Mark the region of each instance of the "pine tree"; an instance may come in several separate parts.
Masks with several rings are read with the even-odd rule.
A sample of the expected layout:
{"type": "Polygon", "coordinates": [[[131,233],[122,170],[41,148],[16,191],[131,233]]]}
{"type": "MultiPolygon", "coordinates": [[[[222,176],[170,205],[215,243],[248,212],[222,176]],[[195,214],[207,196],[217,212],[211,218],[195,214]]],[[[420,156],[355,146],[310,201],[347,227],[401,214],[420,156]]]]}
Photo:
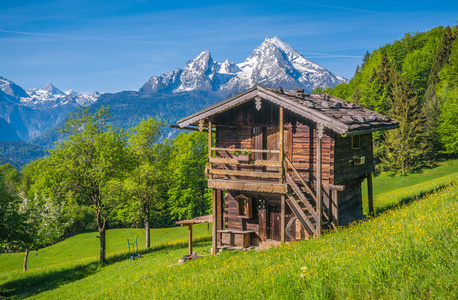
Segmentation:
{"type": "Polygon", "coordinates": [[[381,64],[377,74],[380,81],[382,85],[388,85],[390,82],[390,74],[392,70],[391,65],[391,63],[386,52],[383,52],[381,59],[381,64]]]}
{"type": "Polygon", "coordinates": [[[391,92],[391,85],[390,83],[391,75],[393,71],[392,64],[386,52],[383,52],[381,59],[381,64],[379,69],[377,73],[378,79],[380,83],[380,87],[378,93],[380,98],[378,106],[378,112],[384,113],[388,110],[387,103],[387,99],[391,92]]]}
{"type": "Polygon", "coordinates": [[[388,103],[391,108],[389,112],[391,117],[399,121],[399,128],[397,129],[388,131],[385,136],[385,143],[383,156],[381,158],[383,164],[383,168],[392,171],[400,171],[403,175],[410,171],[414,170],[421,166],[421,158],[425,146],[421,141],[419,133],[420,118],[418,98],[406,80],[402,78],[398,73],[392,73],[391,80],[391,95],[388,99],[388,103]]]}
{"type": "Polygon", "coordinates": [[[361,68],[363,68],[369,60],[371,56],[371,55],[367,50],[363,57],[363,62],[361,66],[361,68]]]}
{"type": "Polygon", "coordinates": [[[437,96],[433,87],[428,88],[425,94],[425,100],[421,108],[421,116],[422,120],[421,125],[421,129],[424,133],[426,141],[430,146],[430,151],[424,154],[425,158],[432,159],[437,158],[437,155],[442,148],[441,142],[437,133],[437,126],[438,128],[442,104],[443,104],[439,97],[437,96]]]}
{"type": "Polygon", "coordinates": [[[443,66],[448,60],[452,50],[452,44],[456,37],[452,33],[451,27],[446,27],[443,36],[441,43],[438,48],[435,55],[431,68],[430,74],[428,78],[428,90],[430,87],[434,88],[435,84],[439,83],[439,78],[438,74],[441,70],[443,66]]]}

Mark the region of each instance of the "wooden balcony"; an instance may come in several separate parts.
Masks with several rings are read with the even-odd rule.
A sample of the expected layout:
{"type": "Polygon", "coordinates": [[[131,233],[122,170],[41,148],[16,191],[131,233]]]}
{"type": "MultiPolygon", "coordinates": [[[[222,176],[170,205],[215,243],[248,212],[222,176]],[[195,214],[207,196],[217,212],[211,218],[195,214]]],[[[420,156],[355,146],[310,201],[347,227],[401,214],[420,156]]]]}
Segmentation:
{"type": "MultiPolygon", "coordinates": [[[[216,152],[217,157],[209,157],[209,164],[206,169],[206,175],[208,178],[208,187],[226,190],[233,190],[257,192],[277,193],[284,194],[287,192],[287,185],[283,183],[283,176],[281,166],[282,162],[273,160],[249,159],[242,160],[237,156],[229,154],[232,151],[237,150],[244,151],[240,149],[216,148],[211,149],[216,152]]],[[[279,150],[249,150],[253,153],[279,153],[279,150]]],[[[252,153],[251,157],[256,156],[252,153]]]]}

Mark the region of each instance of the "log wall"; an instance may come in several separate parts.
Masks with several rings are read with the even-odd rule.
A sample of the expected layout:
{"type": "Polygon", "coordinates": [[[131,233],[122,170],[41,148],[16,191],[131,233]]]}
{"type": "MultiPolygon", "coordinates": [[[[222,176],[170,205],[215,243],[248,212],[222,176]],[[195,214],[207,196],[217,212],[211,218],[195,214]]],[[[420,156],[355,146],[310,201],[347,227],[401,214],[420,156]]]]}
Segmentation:
{"type": "MultiPolygon", "coordinates": [[[[302,123],[290,124],[284,125],[287,129],[286,141],[285,145],[286,149],[286,154],[305,181],[311,182],[310,183],[311,188],[315,189],[316,172],[317,168],[316,133],[316,129],[315,124],[308,124],[304,119],[302,123]]],[[[326,129],[322,139],[322,176],[323,180],[333,183],[334,169],[334,159],[335,143],[334,134],[326,129]]],[[[290,170],[290,175],[297,179],[295,175],[290,170]]]]}
{"type": "Polygon", "coordinates": [[[339,209],[338,213],[339,225],[342,226],[346,226],[353,221],[363,219],[362,204],[361,184],[364,179],[362,178],[357,178],[347,182],[346,186],[344,191],[338,192],[339,209]]]}
{"type": "Polygon", "coordinates": [[[348,182],[363,176],[368,173],[373,172],[374,168],[373,148],[372,139],[372,133],[360,135],[360,145],[359,149],[352,149],[351,141],[351,137],[344,137],[337,135],[335,139],[335,175],[334,184],[339,184],[348,185],[348,182]],[[359,157],[365,156],[365,163],[361,165],[355,165],[354,160],[354,156],[359,157]]]}
{"type": "Polygon", "coordinates": [[[225,210],[224,215],[225,225],[225,229],[228,230],[253,231],[256,234],[252,234],[251,239],[252,244],[256,245],[260,242],[259,229],[260,229],[258,217],[258,210],[257,208],[259,204],[257,199],[252,199],[252,218],[249,219],[244,217],[239,217],[237,209],[237,202],[235,197],[239,195],[240,193],[233,191],[228,191],[225,196],[225,210]]]}

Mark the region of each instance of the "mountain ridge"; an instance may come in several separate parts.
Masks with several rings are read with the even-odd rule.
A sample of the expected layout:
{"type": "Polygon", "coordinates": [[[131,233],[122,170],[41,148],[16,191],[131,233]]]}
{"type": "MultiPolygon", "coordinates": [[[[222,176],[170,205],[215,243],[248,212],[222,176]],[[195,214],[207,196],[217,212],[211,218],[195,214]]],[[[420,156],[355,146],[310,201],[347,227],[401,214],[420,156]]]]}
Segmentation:
{"type": "MultiPolygon", "coordinates": [[[[24,89],[10,80],[0,76],[0,117],[9,125],[7,131],[5,130],[0,133],[0,141],[11,140],[17,140],[28,141],[38,136],[48,129],[58,124],[64,120],[69,112],[71,112],[80,107],[93,104],[99,97],[100,93],[89,94],[79,93],[72,91],[63,92],[54,86],[50,82],[44,87],[40,89],[24,89]],[[12,133],[11,126],[16,132],[12,133]]],[[[7,128],[6,124],[3,124],[3,128],[7,128]]]]}
{"type": "Polygon", "coordinates": [[[198,91],[215,92],[224,96],[235,94],[251,87],[256,83],[268,87],[276,87],[281,86],[286,89],[303,88],[307,93],[318,87],[333,87],[342,82],[348,82],[343,78],[335,75],[321,66],[307,59],[292,47],[275,36],[274,38],[267,37],[261,45],[255,49],[246,60],[238,64],[226,60],[222,63],[213,60],[210,51],[206,50],[202,52],[196,57],[186,63],[183,69],[178,68],[158,76],[152,76],[139,90],[140,92],[155,93],[165,93],[170,94],[188,91],[198,91]]]}
{"type": "MultiPolygon", "coordinates": [[[[91,111],[102,105],[109,106],[116,126],[125,128],[136,125],[142,118],[158,116],[171,123],[204,107],[231,96],[258,84],[267,87],[282,87],[288,89],[303,88],[307,93],[318,87],[332,87],[347,80],[333,74],[321,66],[307,59],[292,47],[277,37],[267,37],[260,46],[253,50],[249,57],[242,62],[237,64],[226,59],[221,63],[213,59],[209,50],[202,51],[199,55],[187,62],[183,68],[177,68],[159,76],[153,76],[136,91],[125,91],[103,94],[96,92],[92,94],[77,93],[72,90],[62,92],[50,82],[42,88],[24,89],[9,80],[0,77],[0,117],[15,128],[20,139],[24,141],[32,141],[47,147],[52,147],[53,142],[62,138],[55,129],[64,122],[69,113],[83,106],[92,106],[91,111]]],[[[9,139],[15,134],[9,134],[9,139]]]]}

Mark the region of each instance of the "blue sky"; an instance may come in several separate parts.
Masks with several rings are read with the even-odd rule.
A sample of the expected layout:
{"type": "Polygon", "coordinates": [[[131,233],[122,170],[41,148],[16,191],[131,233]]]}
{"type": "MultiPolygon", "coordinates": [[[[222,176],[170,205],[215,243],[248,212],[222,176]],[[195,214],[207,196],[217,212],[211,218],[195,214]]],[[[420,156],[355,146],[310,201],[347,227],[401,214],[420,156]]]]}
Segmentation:
{"type": "Polygon", "coordinates": [[[125,90],[136,90],[152,76],[162,74],[176,68],[182,68],[186,62],[205,50],[210,50],[213,60],[240,63],[268,36],[277,36],[297,50],[307,58],[325,67],[336,75],[351,78],[364,53],[401,38],[408,32],[426,31],[440,25],[456,25],[458,20],[458,1],[311,1],[294,0],[272,1],[205,1],[87,0],[57,1],[53,0],[27,1],[2,1],[0,8],[0,76],[6,77],[24,88],[40,88],[50,81],[61,90],[71,89],[82,92],[115,92],[125,90]]]}

